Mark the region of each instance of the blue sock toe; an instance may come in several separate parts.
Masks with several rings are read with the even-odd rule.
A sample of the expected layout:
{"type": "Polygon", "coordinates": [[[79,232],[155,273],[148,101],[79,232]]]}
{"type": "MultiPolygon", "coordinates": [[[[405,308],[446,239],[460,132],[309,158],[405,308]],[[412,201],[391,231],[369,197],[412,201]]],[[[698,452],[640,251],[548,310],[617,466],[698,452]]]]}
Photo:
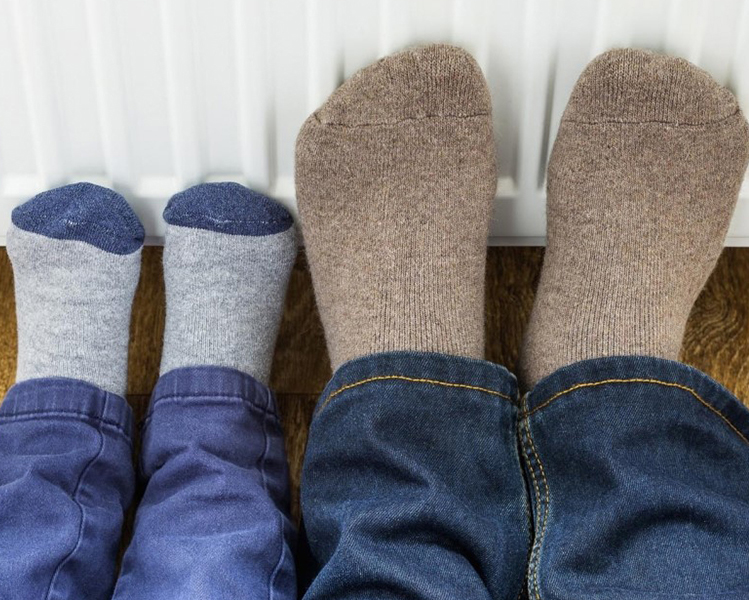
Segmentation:
{"type": "Polygon", "coordinates": [[[163,218],[168,224],[201,229],[236,235],[261,236],[271,235],[285,231],[293,225],[293,217],[282,205],[268,197],[233,182],[199,184],[173,196],[164,211],[163,218]]]}
{"type": "Polygon", "coordinates": [[[121,255],[129,254],[137,250],[142,246],[145,234],[141,223],[125,199],[114,191],[94,184],[83,182],[60,187],[39,194],[13,210],[11,218],[13,223],[17,228],[51,238],[83,241],[108,252],[121,255]]]}

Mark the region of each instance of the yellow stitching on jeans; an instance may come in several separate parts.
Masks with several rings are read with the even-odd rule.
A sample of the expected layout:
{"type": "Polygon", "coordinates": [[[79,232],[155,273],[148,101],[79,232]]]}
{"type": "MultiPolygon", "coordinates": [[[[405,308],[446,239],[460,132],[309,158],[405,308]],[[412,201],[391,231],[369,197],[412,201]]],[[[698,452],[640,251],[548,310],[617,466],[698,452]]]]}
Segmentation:
{"type": "Polygon", "coordinates": [[[377,376],[366,379],[344,386],[333,392],[328,396],[317,411],[316,416],[325,408],[334,397],[345,391],[374,381],[391,380],[397,380],[418,383],[426,383],[448,387],[473,390],[478,391],[503,398],[510,401],[512,400],[510,396],[497,391],[481,387],[458,383],[447,382],[436,380],[420,378],[414,378],[403,376],[391,375],[393,376],[377,376]]]}
{"type": "Polygon", "coordinates": [[[530,411],[525,413],[520,417],[527,417],[544,408],[560,397],[578,389],[616,383],[645,383],[661,385],[667,387],[674,387],[688,392],[703,405],[725,422],[732,431],[742,439],[745,443],[749,444],[749,439],[745,436],[732,424],[728,418],[702,398],[695,390],[687,386],[676,383],[652,379],[631,378],[633,379],[610,379],[594,382],[581,383],[573,386],[554,395],[530,411]]]}
{"type": "MultiPolygon", "coordinates": [[[[536,495],[537,505],[541,505],[541,495],[533,464],[532,458],[528,449],[528,445],[526,442],[523,449],[525,453],[534,487],[536,495]]],[[[533,566],[535,561],[536,549],[540,550],[540,539],[539,542],[539,546],[536,546],[535,539],[531,547],[531,554],[529,564],[529,570],[531,571],[528,575],[528,584],[529,588],[532,588],[534,570],[533,566]]],[[[538,515],[538,510],[534,522],[534,527],[538,530],[541,521],[538,515]]],[[[526,427],[526,430],[529,434],[528,418],[524,419],[526,427]]],[[[540,595],[538,592],[538,588],[536,588],[536,596],[537,600],[540,600],[540,595]]],[[[524,397],[523,404],[526,401],[524,397]]]]}
{"type": "MultiPolygon", "coordinates": [[[[530,472],[536,494],[537,504],[540,504],[541,500],[540,490],[538,484],[535,474],[527,443],[526,442],[524,449],[530,472]]],[[[530,570],[533,571],[533,565],[535,554],[535,539],[531,549],[531,555],[529,565],[530,570]]],[[[529,575],[528,580],[529,588],[532,584],[533,576],[532,571],[529,575]]],[[[540,520],[537,513],[534,526],[538,529],[538,527],[540,520]]]]}
{"type": "Polygon", "coordinates": [[[545,490],[546,500],[543,516],[543,521],[541,534],[538,545],[538,555],[536,561],[534,572],[535,586],[535,591],[537,600],[541,600],[538,578],[538,574],[540,559],[540,554],[547,527],[550,504],[550,492],[544,468],[539,455],[534,444],[529,422],[529,418],[526,417],[525,422],[529,440],[534,455],[539,466],[545,490]]]}
{"type": "MultiPolygon", "coordinates": [[[[527,532],[527,554],[526,559],[530,568],[534,547],[534,541],[531,534],[531,527],[535,529],[536,525],[531,519],[531,504],[528,502],[524,502],[525,508],[525,515],[529,524],[527,532]]],[[[527,456],[526,446],[522,429],[522,420],[517,418],[518,436],[518,440],[522,456],[523,463],[529,463],[527,456]]],[[[529,575],[526,571],[523,581],[516,600],[521,600],[530,583],[529,575]]],[[[527,394],[525,394],[520,401],[520,406],[521,410],[526,405],[527,399],[527,394]]]]}

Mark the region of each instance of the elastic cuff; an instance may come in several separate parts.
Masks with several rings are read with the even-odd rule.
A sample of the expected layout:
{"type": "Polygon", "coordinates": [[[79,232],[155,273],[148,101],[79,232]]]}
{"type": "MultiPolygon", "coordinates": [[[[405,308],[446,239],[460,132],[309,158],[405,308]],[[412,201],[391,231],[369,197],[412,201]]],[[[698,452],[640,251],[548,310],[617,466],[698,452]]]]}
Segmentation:
{"type": "Polygon", "coordinates": [[[0,408],[0,419],[15,419],[29,416],[46,417],[65,417],[91,419],[116,428],[131,441],[133,429],[133,418],[131,408],[123,397],[104,390],[82,380],[61,378],[41,378],[26,380],[15,384],[10,389],[0,408]]]}
{"type": "Polygon", "coordinates": [[[269,388],[248,374],[232,368],[213,366],[198,366],[173,369],[160,377],[154,389],[147,419],[159,403],[169,399],[205,401],[228,399],[240,399],[277,418],[277,409],[273,395],[269,388]]]}
{"type": "Polygon", "coordinates": [[[681,389],[690,393],[700,402],[725,421],[732,430],[749,443],[749,410],[727,389],[701,371],[679,362],[660,358],[644,356],[614,356],[581,361],[559,369],[539,382],[526,397],[525,414],[531,414],[541,411],[553,402],[562,402],[571,392],[585,388],[626,383],[647,383],[681,389]]]}
{"type": "Polygon", "coordinates": [[[316,416],[341,393],[352,388],[370,383],[391,380],[400,382],[431,383],[448,387],[484,392],[489,396],[500,397],[518,405],[518,387],[516,378],[504,367],[482,360],[436,353],[414,352],[388,352],[364,356],[347,362],[337,369],[333,377],[324,389],[315,411],[316,416]]]}

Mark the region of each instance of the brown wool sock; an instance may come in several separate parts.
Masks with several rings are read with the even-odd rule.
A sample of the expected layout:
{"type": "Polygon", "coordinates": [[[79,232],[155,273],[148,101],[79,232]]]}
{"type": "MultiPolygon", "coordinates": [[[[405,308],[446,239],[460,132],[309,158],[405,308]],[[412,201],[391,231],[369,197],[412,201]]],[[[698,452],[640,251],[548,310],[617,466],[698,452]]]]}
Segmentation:
{"type": "Polygon", "coordinates": [[[304,124],[297,140],[296,159],[297,198],[306,250],[333,367],[353,358],[373,353],[398,350],[429,351],[472,357],[483,357],[484,329],[483,304],[486,245],[491,208],[497,182],[489,90],[478,65],[464,50],[448,46],[435,45],[394,54],[354,74],[304,124]]]}
{"type": "Polygon", "coordinates": [[[547,230],[548,244],[539,286],[521,357],[521,379],[528,388],[556,369],[582,359],[619,355],[643,355],[677,359],[689,311],[720,255],[749,155],[749,129],[733,95],[704,72],[687,61],[638,50],[613,50],[598,57],[585,69],[574,89],[562,120],[548,168],[547,230]]]}

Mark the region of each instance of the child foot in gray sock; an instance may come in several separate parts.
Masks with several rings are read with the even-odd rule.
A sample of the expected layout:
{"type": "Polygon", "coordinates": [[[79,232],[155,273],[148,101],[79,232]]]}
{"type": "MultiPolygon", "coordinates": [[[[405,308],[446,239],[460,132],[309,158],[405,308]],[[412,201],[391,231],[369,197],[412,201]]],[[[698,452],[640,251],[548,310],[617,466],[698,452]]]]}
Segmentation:
{"type": "Polygon", "coordinates": [[[210,183],[195,186],[174,196],[164,211],[164,218],[167,224],[163,262],[167,305],[163,350],[160,370],[161,375],[179,367],[212,365],[235,368],[267,384],[288,281],[296,253],[296,236],[291,215],[279,203],[235,183],[210,183]]]}
{"type": "Polygon", "coordinates": [[[18,335],[17,381],[48,377],[64,377],[82,380],[122,396],[126,391],[129,329],[132,302],[140,271],[140,257],[144,234],[142,226],[124,198],[111,190],[88,183],[77,183],[42,193],[15,209],[7,238],[7,247],[14,273],[18,335]]]}

